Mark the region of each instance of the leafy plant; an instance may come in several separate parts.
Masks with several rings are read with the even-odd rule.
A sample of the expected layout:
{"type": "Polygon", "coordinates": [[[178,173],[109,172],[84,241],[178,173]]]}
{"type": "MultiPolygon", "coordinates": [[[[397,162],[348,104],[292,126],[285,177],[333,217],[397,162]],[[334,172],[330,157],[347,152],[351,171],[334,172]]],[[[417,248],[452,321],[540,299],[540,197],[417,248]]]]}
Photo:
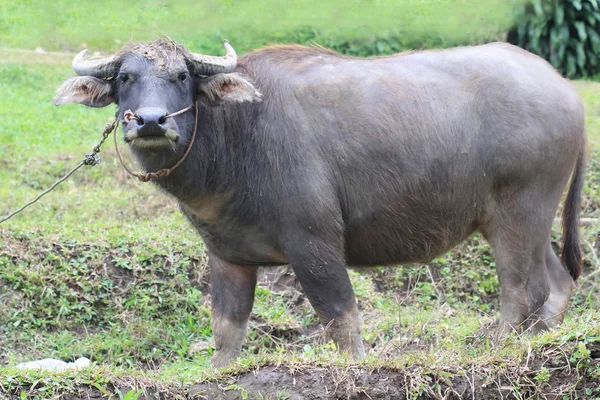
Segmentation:
{"type": "Polygon", "coordinates": [[[136,391],[132,389],[133,390],[131,390],[124,394],[119,390],[118,389],[117,393],[119,397],[119,400],[138,400],[141,395],[143,392],[143,390],[136,391]]]}
{"type": "Polygon", "coordinates": [[[509,33],[507,40],[546,59],[566,77],[571,78],[591,76],[600,72],[600,0],[535,0],[522,6],[520,21],[509,33]]]}
{"type": "Polygon", "coordinates": [[[534,377],[534,380],[540,383],[548,383],[550,380],[550,372],[546,367],[542,367],[534,377]]]}
{"type": "Polygon", "coordinates": [[[576,363],[578,369],[579,368],[588,364],[590,360],[591,352],[586,346],[585,342],[577,342],[577,346],[572,354],[569,360],[572,363],[576,363]]]}

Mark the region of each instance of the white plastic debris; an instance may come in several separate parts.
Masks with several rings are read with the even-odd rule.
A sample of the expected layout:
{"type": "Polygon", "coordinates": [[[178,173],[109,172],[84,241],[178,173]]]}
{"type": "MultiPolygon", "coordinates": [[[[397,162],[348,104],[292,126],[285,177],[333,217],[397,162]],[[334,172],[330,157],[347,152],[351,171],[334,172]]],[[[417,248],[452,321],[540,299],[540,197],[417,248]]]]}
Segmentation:
{"type": "Polygon", "coordinates": [[[53,371],[60,372],[71,369],[79,369],[87,367],[91,364],[90,360],[84,357],[80,357],[74,362],[70,362],[68,363],[61,360],[54,359],[50,358],[28,362],[18,364],[16,367],[20,369],[35,369],[48,370],[53,371]]]}

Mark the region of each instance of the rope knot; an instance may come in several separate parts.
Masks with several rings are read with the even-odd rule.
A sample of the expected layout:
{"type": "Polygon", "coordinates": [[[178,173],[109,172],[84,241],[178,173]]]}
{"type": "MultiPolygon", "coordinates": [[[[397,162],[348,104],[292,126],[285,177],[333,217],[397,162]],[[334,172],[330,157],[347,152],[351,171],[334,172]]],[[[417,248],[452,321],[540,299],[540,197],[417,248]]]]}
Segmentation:
{"type": "Polygon", "coordinates": [[[148,172],[144,174],[137,174],[135,175],[139,180],[143,182],[147,182],[153,179],[161,178],[161,177],[170,175],[171,170],[169,169],[162,169],[156,172],[148,172]]]}
{"type": "Polygon", "coordinates": [[[107,138],[106,137],[115,129],[115,122],[111,123],[108,123],[106,124],[102,133],[103,137],[107,138]]]}
{"type": "Polygon", "coordinates": [[[93,153],[86,154],[84,157],[83,163],[84,165],[93,166],[98,165],[101,159],[97,152],[93,152],[93,153]]]}
{"type": "Polygon", "coordinates": [[[136,114],[129,109],[125,111],[123,117],[124,121],[128,123],[133,119],[138,120],[139,118],[135,115],[136,114]]]}

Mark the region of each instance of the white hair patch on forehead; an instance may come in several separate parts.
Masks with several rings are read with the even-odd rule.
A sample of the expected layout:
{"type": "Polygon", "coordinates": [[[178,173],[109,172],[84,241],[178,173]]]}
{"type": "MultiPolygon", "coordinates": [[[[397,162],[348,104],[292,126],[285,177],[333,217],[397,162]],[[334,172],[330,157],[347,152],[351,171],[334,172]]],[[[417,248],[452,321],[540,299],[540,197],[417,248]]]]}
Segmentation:
{"type": "Polygon", "coordinates": [[[119,53],[119,58],[123,59],[129,54],[134,54],[142,57],[148,60],[154,61],[156,68],[162,71],[166,70],[172,72],[177,70],[186,65],[186,58],[190,52],[185,47],[169,39],[162,38],[148,42],[132,44],[123,48],[119,53]]]}

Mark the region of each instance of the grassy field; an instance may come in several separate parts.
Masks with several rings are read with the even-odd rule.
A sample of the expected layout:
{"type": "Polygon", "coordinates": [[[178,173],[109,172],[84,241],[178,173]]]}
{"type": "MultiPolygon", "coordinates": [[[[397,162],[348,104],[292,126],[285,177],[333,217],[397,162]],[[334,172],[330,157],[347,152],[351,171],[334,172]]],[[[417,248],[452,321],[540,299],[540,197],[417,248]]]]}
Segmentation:
{"type": "MultiPolygon", "coordinates": [[[[170,199],[150,186],[133,179],[121,171],[110,143],[102,149],[102,164],[81,170],[59,188],[9,222],[0,225],[0,395],[18,399],[53,398],[77,399],[102,395],[133,399],[136,389],[160,399],[217,397],[228,391],[230,398],[387,398],[492,398],[600,398],[600,295],[600,225],[584,225],[582,245],[587,262],[565,323],[558,330],[534,337],[515,335],[500,343],[490,342],[488,334],[498,314],[498,283],[489,247],[478,236],[429,264],[350,272],[364,319],[363,335],[370,355],[362,365],[336,355],[331,344],[324,339],[313,312],[290,273],[284,269],[263,271],[242,359],[234,367],[218,373],[208,369],[212,346],[205,247],[170,199]],[[48,357],[71,361],[82,356],[92,359],[94,366],[82,372],[56,375],[15,370],[16,363],[48,357]]],[[[211,47],[222,35],[237,32],[233,27],[257,16],[275,22],[274,28],[246,22],[249,30],[270,32],[237,37],[242,49],[272,40],[304,27],[317,3],[305,8],[294,2],[284,9],[267,0],[255,9],[250,2],[190,3],[202,17],[197,34],[189,29],[191,17],[185,9],[112,2],[56,2],[52,5],[30,2],[0,2],[0,41],[3,46],[75,51],[84,42],[95,49],[114,51],[124,40],[149,38],[177,19],[179,28],[164,31],[198,50],[211,47]],[[233,14],[219,31],[212,15],[223,15],[233,14]],[[95,21],[92,39],[86,24],[88,16],[95,21]],[[56,14],[56,21],[47,22],[46,14],[56,14]]],[[[60,82],[73,74],[69,66],[72,54],[46,54],[0,49],[0,199],[0,216],[7,213],[42,190],[71,168],[99,139],[103,125],[111,120],[112,109],[97,110],[74,105],[55,107],[50,102],[60,82]]],[[[393,9],[391,1],[357,1],[345,6],[325,3],[322,15],[340,15],[339,29],[327,23],[317,24],[318,40],[348,40],[354,19],[343,17],[364,6],[380,5],[381,25],[375,17],[354,33],[355,39],[383,33],[396,21],[405,21],[402,30],[414,29],[414,38],[428,21],[438,21],[451,5],[477,14],[476,1],[414,1],[393,9]],[[420,17],[411,26],[404,12],[409,8],[420,17]]],[[[600,218],[600,83],[577,81],[575,85],[585,102],[591,153],[582,216],[600,218]]],[[[499,31],[488,21],[474,24],[467,34],[499,31]]],[[[454,30],[450,25],[437,24],[437,29],[454,30]]],[[[557,226],[553,237],[558,243],[560,232],[557,226]]]]}
{"type": "Polygon", "coordinates": [[[129,40],[146,40],[165,34],[197,51],[222,54],[220,39],[227,37],[239,52],[271,42],[291,41],[302,42],[314,40],[323,45],[344,48],[349,51],[357,50],[362,45],[382,38],[372,49],[382,53],[391,51],[385,38],[394,37],[393,42],[408,46],[430,43],[439,46],[495,37],[509,27],[514,18],[514,6],[523,0],[367,0],[339,1],[315,0],[282,2],[275,0],[180,1],[171,2],[129,1],[108,0],[100,2],[59,0],[50,2],[1,0],[0,5],[0,47],[33,49],[37,47],[57,51],[72,51],[86,47],[95,50],[113,51],[129,40]]]}
{"type": "MultiPolygon", "coordinates": [[[[407,393],[428,393],[423,385],[433,378],[442,389],[447,379],[465,379],[474,370],[479,384],[505,381],[505,393],[533,393],[560,389],[567,395],[595,389],[591,382],[600,378],[600,369],[593,359],[600,336],[598,283],[599,226],[585,226],[583,246],[587,265],[564,327],[538,337],[513,337],[501,346],[490,342],[486,335],[498,312],[498,284],[489,247],[477,237],[452,252],[426,265],[413,265],[398,269],[373,269],[362,274],[351,272],[365,322],[364,336],[371,353],[365,365],[355,365],[336,356],[320,334],[314,314],[293,280],[284,273],[281,287],[263,283],[258,291],[248,339],[240,365],[219,375],[207,369],[212,348],[204,246],[178,212],[173,201],[156,190],[125,175],[118,165],[110,144],[102,150],[103,163],[80,171],[54,192],[16,218],[0,226],[0,349],[0,389],[18,396],[51,395],[87,391],[115,393],[121,388],[142,388],[151,393],[188,396],[196,383],[211,380],[240,393],[251,390],[242,385],[246,371],[262,370],[281,385],[293,372],[299,380],[311,378],[315,369],[333,382],[340,378],[340,393],[358,391],[353,376],[374,376],[369,371],[385,371],[394,379],[408,379],[407,393]],[[97,367],[84,373],[55,377],[15,371],[15,363],[49,356],[71,361],[81,356],[91,357],[97,367]]],[[[58,108],[50,104],[55,88],[71,72],[60,56],[42,65],[12,53],[0,57],[11,61],[0,66],[2,168],[0,172],[0,214],[6,214],[70,169],[99,139],[102,126],[110,120],[111,112],[70,105],[58,108]]],[[[600,202],[600,165],[598,161],[600,117],[600,83],[580,81],[574,83],[586,103],[588,128],[592,142],[592,159],[585,192],[585,216],[598,218],[600,202]]]]}

